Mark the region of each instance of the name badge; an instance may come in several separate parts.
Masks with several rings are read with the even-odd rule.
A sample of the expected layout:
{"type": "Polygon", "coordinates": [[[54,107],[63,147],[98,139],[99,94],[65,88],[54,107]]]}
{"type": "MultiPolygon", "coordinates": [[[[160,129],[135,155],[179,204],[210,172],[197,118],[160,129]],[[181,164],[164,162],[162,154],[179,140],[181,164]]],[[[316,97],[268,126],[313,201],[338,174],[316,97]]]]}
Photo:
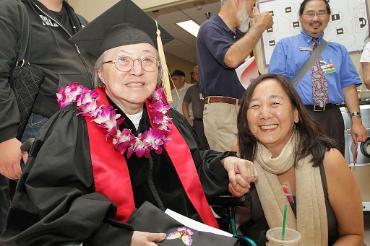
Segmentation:
{"type": "Polygon", "coordinates": [[[299,50],[302,51],[312,51],[312,48],[310,47],[299,47],[299,50]]]}
{"type": "Polygon", "coordinates": [[[325,74],[331,74],[336,72],[336,68],[334,64],[330,63],[326,63],[325,61],[320,61],[321,65],[322,63],[321,68],[325,74]]]}

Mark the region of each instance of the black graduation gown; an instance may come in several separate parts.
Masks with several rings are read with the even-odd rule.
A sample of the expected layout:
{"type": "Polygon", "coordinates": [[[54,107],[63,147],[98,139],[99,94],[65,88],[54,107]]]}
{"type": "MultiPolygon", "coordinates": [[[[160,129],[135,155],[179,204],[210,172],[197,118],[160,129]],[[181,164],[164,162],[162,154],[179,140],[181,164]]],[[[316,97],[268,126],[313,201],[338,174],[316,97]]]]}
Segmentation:
{"type": "MultiPolygon", "coordinates": [[[[69,242],[83,242],[87,245],[130,245],[133,229],[129,224],[124,224],[114,219],[115,208],[111,201],[94,190],[94,181],[91,162],[87,127],[84,117],[76,115],[77,111],[75,107],[69,107],[55,115],[50,119],[32,149],[29,161],[19,182],[9,215],[7,229],[0,239],[0,245],[54,245],[69,242]]],[[[140,206],[145,200],[149,201],[159,207],[168,208],[195,219],[199,218],[187,197],[167,154],[164,150],[161,156],[152,153],[152,164],[146,159],[133,157],[127,161],[131,178],[136,208],[140,206]]],[[[184,117],[172,109],[170,115],[179,131],[189,145],[202,184],[207,198],[211,198],[227,192],[228,178],[220,160],[230,154],[211,151],[200,151],[193,130],[184,117]]],[[[149,121],[145,109],[139,128],[139,132],[149,128],[149,121]]],[[[124,127],[134,128],[131,122],[126,118],[124,127]]]]}

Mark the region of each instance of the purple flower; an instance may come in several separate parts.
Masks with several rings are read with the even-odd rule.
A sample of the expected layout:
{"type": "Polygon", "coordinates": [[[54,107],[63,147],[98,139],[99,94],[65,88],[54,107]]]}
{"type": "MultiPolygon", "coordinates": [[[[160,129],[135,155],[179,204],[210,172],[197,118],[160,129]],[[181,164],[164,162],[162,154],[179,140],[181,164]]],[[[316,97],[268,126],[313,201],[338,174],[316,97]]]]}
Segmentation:
{"type": "Polygon", "coordinates": [[[99,113],[101,111],[96,102],[97,101],[92,101],[92,102],[84,104],[77,108],[81,111],[81,115],[85,116],[96,117],[99,113]]]}
{"type": "Polygon", "coordinates": [[[150,146],[151,149],[158,151],[164,143],[165,134],[161,131],[157,129],[149,129],[149,130],[143,133],[142,135],[143,143],[144,141],[145,145],[150,146]]]}
{"type": "Polygon", "coordinates": [[[166,113],[170,110],[170,106],[167,104],[161,101],[154,101],[156,102],[152,102],[151,105],[154,112],[157,112],[163,114],[168,114],[166,113]]]}
{"type": "Polygon", "coordinates": [[[142,157],[145,155],[146,156],[148,156],[147,151],[148,153],[147,147],[143,141],[141,139],[141,134],[139,134],[139,137],[135,139],[135,140],[134,144],[129,147],[127,151],[127,155],[129,159],[134,151],[135,152],[137,157],[141,158],[142,157]]]}
{"type": "Polygon", "coordinates": [[[80,94],[77,98],[77,103],[76,103],[78,107],[88,104],[93,103],[91,102],[96,102],[96,101],[98,97],[98,92],[96,90],[93,90],[89,91],[85,92],[87,93],[80,94]]]}
{"type": "Polygon", "coordinates": [[[113,139],[113,143],[120,152],[122,154],[126,151],[129,146],[135,141],[135,137],[131,132],[131,130],[127,129],[123,129],[121,133],[122,134],[116,134],[120,136],[119,137],[113,139]]]}
{"type": "Polygon", "coordinates": [[[57,94],[57,99],[58,103],[61,108],[64,108],[69,105],[75,102],[78,95],[79,95],[84,91],[84,87],[76,82],[73,82],[64,88],[60,88],[57,94]]]}
{"type": "Polygon", "coordinates": [[[160,101],[158,100],[163,100],[163,98],[165,98],[164,92],[162,88],[161,87],[157,87],[151,96],[151,100],[160,101]]]}
{"type": "Polygon", "coordinates": [[[121,117],[119,116],[121,115],[117,115],[112,107],[111,105],[107,106],[101,107],[101,109],[96,115],[96,119],[95,117],[94,122],[100,125],[104,128],[108,130],[108,134],[109,136],[113,136],[113,131],[116,132],[117,128],[117,118],[121,117]]]}

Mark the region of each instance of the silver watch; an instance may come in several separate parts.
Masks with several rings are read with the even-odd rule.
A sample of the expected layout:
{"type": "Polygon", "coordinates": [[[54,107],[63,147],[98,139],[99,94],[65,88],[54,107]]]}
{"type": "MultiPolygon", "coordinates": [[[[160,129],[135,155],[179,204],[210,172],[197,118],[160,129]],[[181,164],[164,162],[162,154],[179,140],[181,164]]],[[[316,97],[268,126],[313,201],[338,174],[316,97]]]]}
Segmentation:
{"type": "Polygon", "coordinates": [[[361,119],[361,113],[359,112],[352,112],[350,113],[351,117],[360,117],[361,119]]]}

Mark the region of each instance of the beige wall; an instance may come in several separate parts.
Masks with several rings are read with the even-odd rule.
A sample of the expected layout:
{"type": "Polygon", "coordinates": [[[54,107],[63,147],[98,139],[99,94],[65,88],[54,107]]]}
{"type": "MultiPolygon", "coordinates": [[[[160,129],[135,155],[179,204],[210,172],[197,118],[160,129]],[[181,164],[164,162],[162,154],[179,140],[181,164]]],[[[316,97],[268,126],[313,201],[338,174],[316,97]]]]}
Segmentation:
{"type": "Polygon", "coordinates": [[[182,59],[178,57],[168,53],[165,53],[166,56],[167,64],[170,72],[171,74],[174,70],[179,69],[185,72],[186,76],[185,81],[188,83],[192,82],[191,81],[190,72],[191,74],[192,69],[195,64],[192,63],[182,59]]]}
{"type": "Polygon", "coordinates": [[[112,6],[120,0],[68,0],[68,1],[73,7],[75,11],[84,17],[89,21],[93,20],[95,17],[99,15],[110,7],[112,6]]]}

